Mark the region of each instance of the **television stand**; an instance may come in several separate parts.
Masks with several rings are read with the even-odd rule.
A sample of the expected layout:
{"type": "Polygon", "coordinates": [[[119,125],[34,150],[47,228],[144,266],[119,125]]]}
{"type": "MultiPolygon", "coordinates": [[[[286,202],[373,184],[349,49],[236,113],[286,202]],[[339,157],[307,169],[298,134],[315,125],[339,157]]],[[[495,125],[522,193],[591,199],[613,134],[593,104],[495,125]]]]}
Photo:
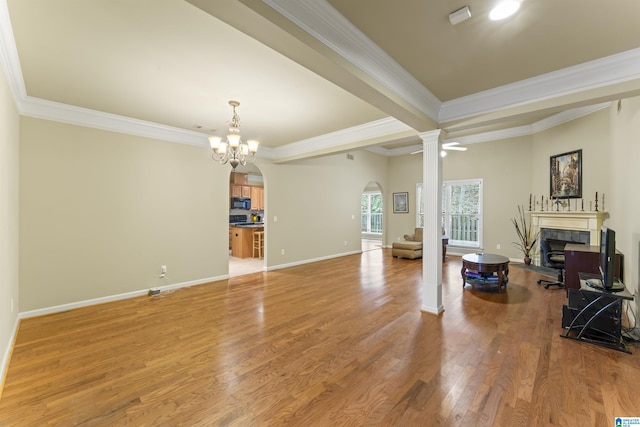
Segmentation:
{"type": "Polygon", "coordinates": [[[632,301],[634,298],[622,283],[622,290],[613,292],[588,286],[586,281],[599,276],[592,274],[579,272],[580,289],[568,289],[568,304],[563,306],[562,327],[568,330],[560,337],[587,342],[631,354],[623,340],[621,332],[622,316],[622,305],[624,300],[632,301]]]}

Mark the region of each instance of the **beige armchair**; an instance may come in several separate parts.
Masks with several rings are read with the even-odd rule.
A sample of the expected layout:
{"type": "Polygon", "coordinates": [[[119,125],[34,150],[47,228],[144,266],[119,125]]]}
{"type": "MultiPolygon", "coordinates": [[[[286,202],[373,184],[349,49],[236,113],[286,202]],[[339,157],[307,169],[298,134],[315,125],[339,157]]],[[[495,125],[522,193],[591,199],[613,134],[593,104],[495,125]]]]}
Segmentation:
{"type": "MultiPolygon", "coordinates": [[[[392,257],[415,259],[422,257],[423,228],[415,228],[414,234],[404,235],[404,241],[400,242],[396,242],[392,244],[392,257]]],[[[447,244],[449,239],[443,232],[442,241],[442,252],[443,262],[445,261],[447,244]]]]}
{"type": "Polygon", "coordinates": [[[392,257],[414,259],[421,258],[422,254],[423,228],[416,228],[413,234],[408,235],[404,235],[404,241],[400,242],[394,242],[392,245],[392,257]]]}

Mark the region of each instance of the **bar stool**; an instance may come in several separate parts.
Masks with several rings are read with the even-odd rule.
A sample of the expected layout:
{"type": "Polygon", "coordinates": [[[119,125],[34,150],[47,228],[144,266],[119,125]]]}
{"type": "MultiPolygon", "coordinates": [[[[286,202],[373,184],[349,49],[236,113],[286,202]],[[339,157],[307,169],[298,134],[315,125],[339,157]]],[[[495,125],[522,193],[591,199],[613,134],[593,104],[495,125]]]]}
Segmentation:
{"type": "Polygon", "coordinates": [[[264,231],[254,231],[253,236],[253,248],[252,257],[263,258],[264,254],[264,231]],[[257,257],[256,255],[257,252],[257,257]]]}

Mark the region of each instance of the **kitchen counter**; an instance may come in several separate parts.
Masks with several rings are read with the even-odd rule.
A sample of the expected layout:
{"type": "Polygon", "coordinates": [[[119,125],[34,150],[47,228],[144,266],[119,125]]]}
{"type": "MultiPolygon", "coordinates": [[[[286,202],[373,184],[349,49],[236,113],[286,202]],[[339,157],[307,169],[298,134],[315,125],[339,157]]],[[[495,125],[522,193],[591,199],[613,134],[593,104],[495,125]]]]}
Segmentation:
{"type": "Polygon", "coordinates": [[[256,223],[243,223],[241,224],[233,224],[230,228],[231,248],[232,256],[239,258],[249,258],[253,257],[253,235],[255,231],[264,229],[264,224],[256,223]]]}
{"type": "Polygon", "coordinates": [[[235,227],[240,228],[264,228],[264,223],[240,223],[242,224],[238,224],[234,225],[235,227]]]}

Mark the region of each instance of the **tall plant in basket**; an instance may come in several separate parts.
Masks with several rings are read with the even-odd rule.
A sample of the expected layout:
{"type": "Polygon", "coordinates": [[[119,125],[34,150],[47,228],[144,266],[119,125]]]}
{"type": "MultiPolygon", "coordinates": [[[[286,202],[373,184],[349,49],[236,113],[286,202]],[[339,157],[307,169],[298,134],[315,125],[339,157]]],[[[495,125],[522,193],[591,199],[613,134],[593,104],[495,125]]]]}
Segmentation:
{"type": "Polygon", "coordinates": [[[513,243],[516,247],[520,249],[523,254],[525,264],[529,265],[531,262],[531,256],[535,248],[535,246],[540,236],[540,231],[534,232],[532,228],[532,224],[527,220],[527,214],[522,206],[518,206],[518,218],[512,218],[512,222],[516,230],[519,241],[513,243]]]}

